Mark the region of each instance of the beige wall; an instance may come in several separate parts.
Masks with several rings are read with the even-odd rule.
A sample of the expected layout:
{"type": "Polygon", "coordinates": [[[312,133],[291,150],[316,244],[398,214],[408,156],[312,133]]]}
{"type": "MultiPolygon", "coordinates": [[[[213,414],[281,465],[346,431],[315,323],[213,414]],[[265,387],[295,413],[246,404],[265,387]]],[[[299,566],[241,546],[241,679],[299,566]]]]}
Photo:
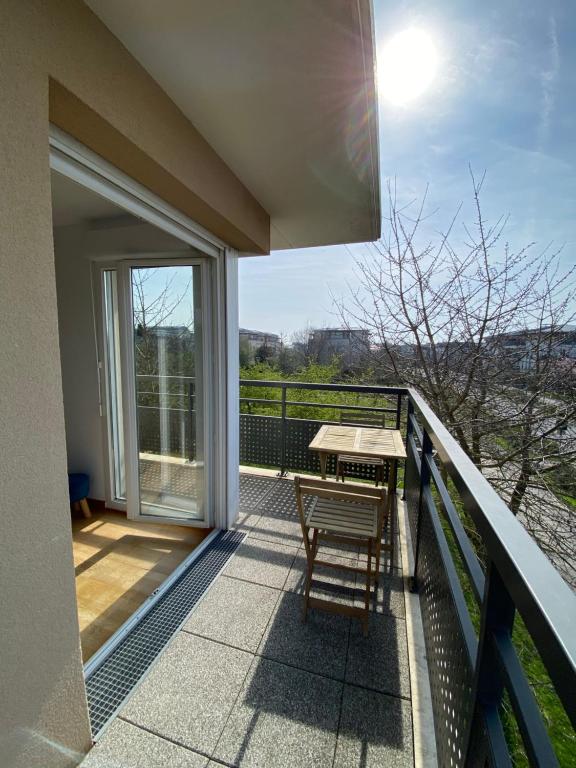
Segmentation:
{"type": "Polygon", "coordinates": [[[76,613],[66,472],[66,458],[51,217],[48,151],[49,79],[62,85],[52,87],[52,118],[116,162],[122,160],[124,170],[171,199],[200,221],[241,249],[267,251],[269,224],[266,214],[147,75],[88,10],[77,0],[3,0],[0,4],[0,350],[0,602],[0,692],[0,752],[3,768],[49,768],[76,764],[90,742],[76,613]]]}
{"type": "MultiPolygon", "coordinates": [[[[89,729],[84,690],[75,602],[60,370],[48,164],[48,92],[46,79],[38,75],[32,56],[23,56],[24,48],[20,45],[8,59],[0,57],[0,91],[2,98],[0,173],[0,328],[0,501],[1,511],[0,602],[1,641],[0,658],[0,754],[5,767],[44,768],[76,764],[75,754],[89,748],[89,729]]],[[[9,36],[0,46],[5,56],[7,44],[18,42],[9,36]]],[[[0,18],[0,28],[5,35],[7,19],[0,18]]]]}

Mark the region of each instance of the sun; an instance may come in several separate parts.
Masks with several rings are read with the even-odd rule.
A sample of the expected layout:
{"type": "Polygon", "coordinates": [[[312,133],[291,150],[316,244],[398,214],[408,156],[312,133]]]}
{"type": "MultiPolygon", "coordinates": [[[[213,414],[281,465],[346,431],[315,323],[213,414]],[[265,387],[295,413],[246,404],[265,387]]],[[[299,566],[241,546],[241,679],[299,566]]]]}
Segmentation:
{"type": "Polygon", "coordinates": [[[405,105],[419,97],[432,83],[437,73],[438,61],[437,51],[432,40],[428,34],[422,30],[416,29],[407,29],[397,34],[384,45],[381,51],[378,62],[378,74],[379,92],[384,99],[395,105],[405,105]]]}

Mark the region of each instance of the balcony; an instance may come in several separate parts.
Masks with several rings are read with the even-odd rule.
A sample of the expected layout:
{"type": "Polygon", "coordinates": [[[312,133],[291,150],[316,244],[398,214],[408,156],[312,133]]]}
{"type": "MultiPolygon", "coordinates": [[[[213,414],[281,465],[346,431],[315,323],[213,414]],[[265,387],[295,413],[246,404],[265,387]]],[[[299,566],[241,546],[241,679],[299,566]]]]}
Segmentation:
{"type": "MultiPolygon", "coordinates": [[[[239,445],[244,469],[240,479],[240,515],[236,527],[245,537],[232,558],[86,760],[88,768],[124,761],[135,752],[155,754],[156,764],[276,766],[401,766],[568,765],[574,753],[576,658],[576,599],[571,590],[418,394],[410,389],[271,382],[244,382],[239,445]],[[407,458],[398,495],[399,539],[394,562],[383,558],[381,585],[372,602],[369,637],[364,638],[357,620],[310,611],[307,623],[300,621],[305,560],[290,473],[318,473],[317,460],[306,448],[321,423],[334,419],[341,409],[377,412],[406,435],[407,458]],[[322,409],[327,419],[298,418],[312,409],[322,409]],[[319,393],[330,395],[323,404],[319,393]]],[[[313,587],[319,596],[352,604],[359,599],[354,579],[336,572],[319,576],[313,587]]],[[[331,555],[351,562],[364,556],[360,551],[340,548],[331,555]]],[[[194,416],[184,413],[183,424],[194,416]]]]}

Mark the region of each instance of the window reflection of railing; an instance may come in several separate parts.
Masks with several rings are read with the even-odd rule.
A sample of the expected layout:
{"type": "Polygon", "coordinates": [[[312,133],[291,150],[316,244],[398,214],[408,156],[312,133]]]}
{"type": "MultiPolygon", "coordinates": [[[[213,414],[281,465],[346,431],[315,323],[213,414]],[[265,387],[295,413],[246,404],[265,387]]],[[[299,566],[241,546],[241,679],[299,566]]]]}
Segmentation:
{"type": "Polygon", "coordinates": [[[193,462],[196,455],[195,402],[195,377],[185,376],[146,374],[137,374],[136,379],[137,390],[136,394],[139,449],[141,453],[167,453],[193,462]],[[161,419],[167,420],[167,429],[161,430],[161,419]],[[161,445],[161,434],[167,443],[161,445]]]}

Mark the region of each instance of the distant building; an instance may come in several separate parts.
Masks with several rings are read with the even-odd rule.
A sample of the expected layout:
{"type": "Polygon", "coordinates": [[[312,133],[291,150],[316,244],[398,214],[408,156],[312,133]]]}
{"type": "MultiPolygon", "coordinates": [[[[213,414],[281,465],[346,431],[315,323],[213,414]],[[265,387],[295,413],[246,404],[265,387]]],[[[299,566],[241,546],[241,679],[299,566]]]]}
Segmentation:
{"type": "Polygon", "coordinates": [[[252,360],[257,351],[265,347],[269,352],[268,357],[276,357],[281,347],[281,340],[279,335],[271,333],[241,328],[239,328],[239,334],[240,342],[245,344],[252,360]]]}
{"type": "Polygon", "coordinates": [[[537,353],[542,357],[547,353],[548,358],[576,360],[576,326],[570,325],[557,329],[550,327],[545,327],[538,329],[524,329],[501,334],[488,338],[485,343],[497,353],[504,353],[509,357],[516,368],[523,371],[531,371],[535,366],[537,353]]]}
{"type": "Polygon", "coordinates": [[[309,343],[311,349],[321,364],[327,364],[336,356],[341,358],[344,365],[353,365],[369,352],[371,339],[369,330],[360,328],[355,329],[345,328],[326,328],[313,330],[310,334],[309,343]]]}
{"type": "Polygon", "coordinates": [[[183,325],[181,326],[154,326],[147,328],[146,332],[150,336],[155,336],[158,338],[164,337],[165,338],[173,338],[175,337],[180,338],[192,335],[190,330],[187,326],[183,325]]]}

